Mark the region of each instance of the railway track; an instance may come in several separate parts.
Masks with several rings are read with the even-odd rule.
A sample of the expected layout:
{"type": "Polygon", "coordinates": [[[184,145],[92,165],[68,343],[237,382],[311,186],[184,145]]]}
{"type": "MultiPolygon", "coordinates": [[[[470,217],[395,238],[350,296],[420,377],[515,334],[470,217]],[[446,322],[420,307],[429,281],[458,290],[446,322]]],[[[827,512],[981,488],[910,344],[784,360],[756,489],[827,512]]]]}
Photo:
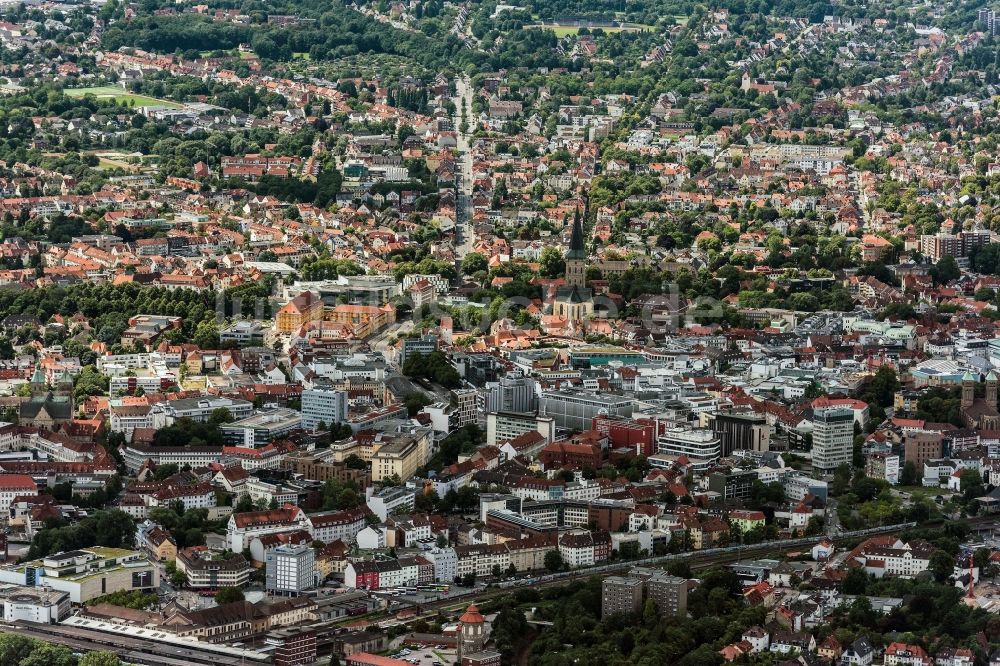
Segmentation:
{"type": "MultiPolygon", "coordinates": [[[[370,618],[374,625],[402,624],[393,617],[395,612],[411,608],[418,609],[418,617],[430,617],[443,610],[460,610],[472,601],[481,602],[504,596],[521,587],[543,588],[562,585],[594,576],[605,576],[623,572],[634,566],[661,566],[674,561],[683,561],[696,570],[737,562],[745,558],[784,554],[792,549],[814,544],[818,537],[811,537],[629,560],[565,572],[542,575],[502,587],[496,587],[419,604],[403,604],[381,618],[370,618]]],[[[66,646],[76,652],[105,650],[114,652],[127,662],[152,666],[243,666],[268,662],[248,656],[243,657],[195,647],[175,645],[168,643],[81,627],[18,622],[14,624],[0,625],[0,631],[14,631],[42,640],[66,646]]],[[[915,527],[915,523],[905,523],[846,533],[833,537],[834,542],[843,543],[871,536],[896,532],[915,527]]],[[[318,623],[311,626],[318,631],[318,643],[326,647],[331,644],[342,623],[353,618],[338,622],[318,623]]],[[[996,516],[968,518],[968,524],[974,528],[999,523],[996,516]]]]}
{"type": "Polygon", "coordinates": [[[18,622],[11,625],[0,625],[0,631],[11,631],[44,641],[66,646],[75,652],[112,651],[126,662],[151,666],[189,666],[193,664],[205,666],[242,666],[267,663],[250,657],[245,658],[190,646],[183,646],[120,634],[79,627],[18,622]]]}

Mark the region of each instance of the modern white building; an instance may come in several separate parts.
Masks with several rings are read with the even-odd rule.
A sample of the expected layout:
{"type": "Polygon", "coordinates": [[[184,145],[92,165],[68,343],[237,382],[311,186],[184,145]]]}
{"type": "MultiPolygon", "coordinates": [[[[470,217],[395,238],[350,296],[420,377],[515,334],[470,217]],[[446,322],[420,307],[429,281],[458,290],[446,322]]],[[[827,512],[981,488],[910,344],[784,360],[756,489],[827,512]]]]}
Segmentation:
{"type": "Polygon", "coordinates": [[[548,390],[541,393],[539,404],[539,414],[553,418],[558,427],[584,431],[591,428],[593,417],[600,415],[631,417],[636,403],[633,398],[608,394],[599,394],[575,390],[548,390]]]}
{"type": "Polygon", "coordinates": [[[151,461],[157,466],[162,465],[175,464],[182,468],[186,466],[193,468],[205,467],[212,463],[218,463],[223,457],[222,447],[204,446],[191,446],[169,447],[134,443],[122,446],[120,450],[127,470],[132,473],[137,472],[146,461],[151,461]]]}
{"type": "Polygon", "coordinates": [[[458,569],[458,558],[455,549],[447,546],[446,548],[435,548],[431,550],[423,552],[422,556],[433,564],[434,568],[434,577],[436,582],[451,583],[457,575],[458,569]]]}
{"type": "Polygon", "coordinates": [[[713,430],[705,429],[694,429],[682,427],[669,428],[662,433],[657,441],[658,455],[673,459],[686,456],[696,471],[703,472],[713,465],[720,458],[722,451],[722,441],[713,430]]]}
{"type": "Polygon", "coordinates": [[[200,422],[208,421],[216,409],[226,409],[234,419],[241,419],[250,416],[253,412],[253,403],[245,400],[228,398],[217,396],[203,396],[194,398],[185,398],[158,403],[165,415],[166,425],[170,425],[179,418],[188,418],[200,422]]]}
{"type": "Polygon", "coordinates": [[[223,441],[226,445],[249,448],[263,447],[273,440],[281,438],[302,427],[302,415],[296,410],[272,406],[263,409],[259,412],[220,426],[223,441]]]}
{"type": "Polygon", "coordinates": [[[314,550],[311,545],[301,544],[299,545],[282,545],[268,552],[266,556],[266,590],[271,593],[296,595],[317,585],[314,550]]]}
{"type": "Polygon", "coordinates": [[[377,489],[373,487],[366,488],[367,504],[368,508],[384,522],[389,514],[397,510],[408,511],[413,509],[415,502],[415,495],[414,491],[401,487],[388,487],[377,489]]]}
{"type": "Polygon", "coordinates": [[[301,398],[302,422],[302,427],[313,431],[321,423],[327,426],[347,421],[348,415],[348,394],[344,391],[335,388],[332,381],[325,378],[319,378],[311,387],[303,390],[301,398]]]}
{"type": "Polygon", "coordinates": [[[29,587],[48,588],[68,593],[71,602],[79,604],[118,591],[151,591],[159,588],[159,569],[143,552],[105,547],[95,547],[49,555],[43,559],[0,567],[0,582],[29,587]]]}
{"type": "Polygon", "coordinates": [[[529,432],[537,432],[543,436],[545,445],[555,440],[556,432],[556,423],[553,417],[537,416],[533,413],[507,412],[492,412],[487,414],[487,444],[495,446],[529,432]]]}
{"type": "Polygon", "coordinates": [[[65,591],[19,586],[10,586],[0,589],[0,607],[4,621],[9,622],[25,621],[40,624],[55,624],[69,617],[71,610],[70,595],[65,591]]]}

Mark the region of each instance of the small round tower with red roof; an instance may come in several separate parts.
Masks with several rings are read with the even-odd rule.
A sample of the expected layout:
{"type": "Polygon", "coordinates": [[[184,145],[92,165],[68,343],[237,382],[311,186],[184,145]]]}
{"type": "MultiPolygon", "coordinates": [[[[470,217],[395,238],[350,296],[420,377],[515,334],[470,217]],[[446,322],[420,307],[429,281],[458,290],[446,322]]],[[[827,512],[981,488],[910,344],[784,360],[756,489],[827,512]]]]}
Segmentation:
{"type": "Polygon", "coordinates": [[[459,618],[458,655],[458,660],[461,664],[463,655],[470,655],[482,651],[486,645],[487,635],[485,629],[485,618],[479,611],[478,607],[473,603],[467,608],[465,613],[459,618]]]}

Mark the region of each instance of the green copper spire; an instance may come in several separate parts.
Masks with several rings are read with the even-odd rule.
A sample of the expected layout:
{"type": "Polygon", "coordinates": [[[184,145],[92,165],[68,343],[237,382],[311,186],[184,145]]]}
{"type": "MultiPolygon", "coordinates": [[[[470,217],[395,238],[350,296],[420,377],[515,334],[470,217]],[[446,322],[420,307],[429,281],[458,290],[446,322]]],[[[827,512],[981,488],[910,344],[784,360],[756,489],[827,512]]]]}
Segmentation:
{"type": "Polygon", "coordinates": [[[564,258],[570,260],[586,260],[586,251],[584,243],[581,218],[579,208],[575,211],[572,231],[569,248],[564,258]]]}

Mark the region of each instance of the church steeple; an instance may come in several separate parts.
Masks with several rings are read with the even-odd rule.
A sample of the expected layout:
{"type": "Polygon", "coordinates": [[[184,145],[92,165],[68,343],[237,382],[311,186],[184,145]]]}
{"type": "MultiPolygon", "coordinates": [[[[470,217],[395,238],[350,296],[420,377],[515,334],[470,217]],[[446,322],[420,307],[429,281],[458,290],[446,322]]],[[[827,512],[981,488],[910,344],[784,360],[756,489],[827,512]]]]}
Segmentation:
{"type": "Polygon", "coordinates": [[[586,253],[583,236],[582,222],[579,209],[575,209],[569,249],[566,255],[566,260],[575,259],[586,260],[586,253]]]}
{"type": "Polygon", "coordinates": [[[961,407],[964,409],[972,406],[974,402],[975,386],[977,379],[968,369],[962,379],[961,390],[961,407]]]}
{"type": "Polygon", "coordinates": [[[35,369],[31,378],[30,383],[31,389],[34,391],[40,391],[45,389],[47,384],[45,376],[40,365],[36,363],[35,369]]]}
{"type": "Polygon", "coordinates": [[[585,248],[580,211],[578,207],[575,211],[569,248],[565,256],[565,279],[568,286],[573,287],[585,287],[586,281],[586,266],[587,252],[585,248]]]}

